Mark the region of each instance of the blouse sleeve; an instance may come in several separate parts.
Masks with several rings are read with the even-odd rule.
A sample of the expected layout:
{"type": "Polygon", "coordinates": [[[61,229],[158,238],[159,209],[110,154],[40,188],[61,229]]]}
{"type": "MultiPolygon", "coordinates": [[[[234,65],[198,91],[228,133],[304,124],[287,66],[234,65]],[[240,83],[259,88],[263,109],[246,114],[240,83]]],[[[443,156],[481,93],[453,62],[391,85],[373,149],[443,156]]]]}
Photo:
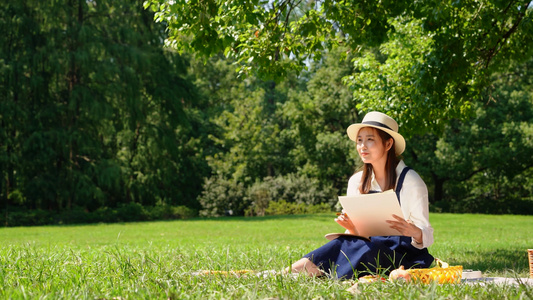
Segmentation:
{"type": "Polygon", "coordinates": [[[405,218],[412,221],[416,226],[422,230],[423,239],[421,244],[418,243],[412,238],[412,245],[417,248],[421,249],[426,248],[432,245],[434,240],[433,237],[433,229],[429,221],[429,209],[428,192],[427,187],[424,182],[418,174],[412,170],[406,174],[401,192],[400,193],[401,208],[405,218]]]}

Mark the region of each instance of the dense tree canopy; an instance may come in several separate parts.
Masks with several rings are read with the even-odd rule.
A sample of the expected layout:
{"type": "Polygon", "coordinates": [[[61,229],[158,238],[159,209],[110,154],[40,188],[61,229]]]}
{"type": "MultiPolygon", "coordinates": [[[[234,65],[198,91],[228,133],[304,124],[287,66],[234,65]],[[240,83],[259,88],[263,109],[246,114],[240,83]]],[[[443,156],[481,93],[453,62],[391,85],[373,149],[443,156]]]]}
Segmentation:
{"type": "MultiPolygon", "coordinates": [[[[282,82],[296,72],[305,81],[308,73],[311,78],[302,91],[279,103],[282,113],[277,116],[287,121],[288,127],[280,130],[279,137],[291,137],[294,141],[288,154],[295,165],[291,171],[329,179],[342,192],[342,182],[350,172],[341,165],[352,165],[343,142],[343,129],[352,122],[359,121],[359,115],[370,110],[385,111],[397,119],[410,143],[404,159],[419,168],[432,188],[432,197],[436,203],[447,197],[459,200],[470,194],[474,198],[499,198],[494,191],[482,193],[468,186],[492,172],[500,174],[484,183],[502,181],[495,178],[504,175],[499,170],[518,168],[520,175],[531,168],[530,159],[520,156],[521,162],[514,165],[501,157],[491,145],[512,143],[508,139],[528,140],[528,129],[524,125],[510,137],[509,131],[502,132],[499,126],[510,126],[512,115],[501,114],[501,107],[531,106],[531,94],[522,99],[523,104],[509,100],[509,94],[502,95],[500,90],[509,88],[494,79],[516,71],[513,67],[526,65],[532,55],[533,27],[531,1],[295,1],[291,0],[269,1],[180,1],[148,0],[144,6],[155,11],[155,21],[166,23],[169,34],[167,45],[182,51],[191,51],[208,58],[221,53],[233,62],[240,77],[271,79],[282,82]],[[329,70],[333,62],[324,63],[326,57],[354,62],[347,70],[329,70]],[[341,79],[351,91],[352,97],[345,98],[345,93],[336,93],[335,88],[341,79]],[[302,73],[310,68],[313,60],[321,67],[302,73]],[[462,183],[464,188],[458,188],[457,183],[462,183]],[[486,140],[499,140],[492,144],[486,140]],[[449,192],[462,191],[462,195],[449,192]],[[500,119],[501,124],[490,120],[500,119]]],[[[227,128],[235,139],[244,138],[242,143],[237,143],[227,152],[231,153],[248,142],[249,130],[237,127],[227,128]]],[[[227,157],[218,161],[230,166],[234,160],[227,157]]],[[[237,113],[237,118],[246,119],[253,115],[242,116],[242,111],[237,113]]],[[[525,113],[523,120],[531,120],[529,113],[525,113]]],[[[244,99],[242,105],[255,106],[244,99]]],[[[529,146],[512,148],[530,150],[529,146]]]]}
{"type": "MultiPolygon", "coordinates": [[[[332,208],[338,195],[346,193],[347,180],[361,163],[344,130],[370,110],[384,111],[397,119],[408,146],[402,158],[422,176],[429,187],[431,208],[436,211],[504,213],[533,213],[533,140],[532,27],[530,2],[506,1],[293,1],[227,1],[155,0],[122,2],[117,0],[39,1],[9,1],[0,12],[0,123],[0,197],[3,222],[13,224],[13,213],[70,212],[70,222],[150,219],[142,209],[153,208],[154,215],[259,215],[274,213],[306,213],[332,208]]],[[[62,217],[43,218],[39,224],[68,221],[62,217]]],[[[31,214],[23,224],[35,224],[31,214]]]]}
{"type": "Polygon", "coordinates": [[[21,206],[33,209],[63,210],[78,207],[87,210],[133,202],[152,206],[159,202],[168,204],[196,206],[195,198],[201,185],[202,174],[207,169],[204,160],[198,156],[199,133],[192,130],[198,123],[194,116],[195,108],[198,104],[192,101],[195,96],[191,83],[185,79],[186,64],[179,55],[163,50],[164,28],[152,21],[153,15],[142,8],[142,2],[126,3],[119,1],[60,1],[46,2],[29,1],[9,1],[0,12],[0,27],[3,33],[0,39],[0,93],[2,97],[0,104],[0,143],[1,197],[6,206],[21,206]],[[185,172],[190,172],[189,176],[179,176],[185,172]]]}
{"type": "MultiPolygon", "coordinates": [[[[316,191],[325,191],[332,186],[334,195],[345,194],[347,180],[360,164],[353,143],[346,136],[345,127],[361,118],[354,106],[358,103],[341,79],[353,71],[353,64],[338,59],[344,51],[340,49],[328,53],[321,62],[310,64],[309,71],[300,76],[296,85],[290,76],[288,90],[284,81],[274,88],[279,96],[274,113],[266,113],[268,99],[263,84],[251,78],[240,80],[227,74],[232,74],[231,61],[216,58],[206,64],[198,63],[204,70],[199,73],[201,81],[217,87],[216,93],[211,94],[212,107],[224,103],[216,119],[216,129],[210,137],[220,146],[208,160],[215,174],[202,189],[205,194],[199,201],[212,212],[217,203],[241,212],[250,204],[246,190],[249,186],[253,191],[262,188],[267,190],[265,197],[275,201],[291,199],[278,196],[279,183],[293,176],[306,176],[308,180],[319,179],[317,186],[290,185],[297,191],[313,189],[319,199],[325,199],[316,191]],[[277,130],[270,136],[268,124],[277,124],[277,130]],[[217,99],[215,95],[224,95],[225,100],[217,99]],[[237,209],[237,203],[245,205],[237,209]],[[264,155],[271,159],[260,159],[264,155]],[[258,157],[256,151],[262,151],[258,157]],[[217,74],[210,77],[206,74],[217,74]]],[[[492,91],[484,95],[485,102],[475,102],[475,113],[467,119],[455,119],[444,126],[441,133],[430,132],[413,134],[407,140],[407,148],[403,156],[404,160],[422,175],[430,190],[430,198],[436,210],[471,212],[530,212],[532,182],[529,175],[533,167],[531,125],[533,121],[533,96],[530,81],[530,62],[511,65],[507,71],[493,74],[492,91]]]]}
{"type": "Polygon", "coordinates": [[[482,101],[482,92],[490,87],[490,75],[506,65],[509,57],[522,61],[532,55],[533,27],[531,1],[478,0],[474,1],[328,1],[277,0],[273,1],[219,1],[149,0],[144,3],[156,12],[155,20],[166,24],[170,35],[166,43],[182,51],[192,51],[208,56],[223,52],[228,58],[234,58],[241,74],[255,73],[264,78],[282,79],[291,69],[299,71],[305,68],[307,59],[320,59],[326,51],[342,45],[361,58],[357,62],[354,77],[348,79],[360,101],[358,110],[385,109],[392,113],[403,123],[409,123],[410,131],[441,129],[447,120],[472,114],[473,102],[482,101]]]}

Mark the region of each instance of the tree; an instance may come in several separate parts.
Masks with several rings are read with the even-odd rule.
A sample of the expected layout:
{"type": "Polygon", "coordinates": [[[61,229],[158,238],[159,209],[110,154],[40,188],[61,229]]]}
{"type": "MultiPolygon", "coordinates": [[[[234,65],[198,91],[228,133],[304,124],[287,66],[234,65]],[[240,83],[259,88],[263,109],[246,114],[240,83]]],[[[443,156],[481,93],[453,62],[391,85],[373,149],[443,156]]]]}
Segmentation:
{"type": "Polygon", "coordinates": [[[0,88],[2,96],[0,119],[2,188],[0,193],[6,204],[36,209],[63,210],[78,207],[88,210],[130,202],[151,205],[159,203],[197,207],[196,197],[201,189],[201,179],[208,169],[201,152],[203,140],[194,130],[204,124],[193,115],[197,110],[194,105],[195,91],[186,77],[186,63],[178,54],[163,49],[164,27],[151,21],[154,15],[143,9],[140,2],[71,0],[47,2],[27,0],[23,1],[10,1],[1,12],[0,25],[4,33],[0,39],[0,65],[1,79],[0,88]]]}
{"type": "Polygon", "coordinates": [[[296,167],[299,173],[304,174],[309,177],[319,179],[323,186],[333,185],[338,194],[346,193],[347,180],[355,171],[359,162],[353,142],[349,140],[346,134],[346,129],[350,124],[360,121],[357,108],[350,89],[343,82],[343,78],[353,73],[353,64],[346,60],[339,59],[342,55],[346,55],[346,49],[338,48],[331,51],[319,62],[311,63],[302,84],[306,87],[299,91],[291,93],[289,99],[283,106],[283,116],[290,124],[284,134],[293,140],[293,146],[290,152],[291,161],[296,167]]]}
{"type": "Polygon", "coordinates": [[[281,107],[288,99],[290,91],[298,84],[296,78],[290,78],[284,82],[277,85],[270,81],[263,81],[251,76],[244,81],[234,77],[234,70],[231,65],[231,61],[222,57],[214,57],[204,64],[200,61],[193,61],[190,71],[192,80],[197,86],[201,96],[208,104],[206,110],[211,120],[211,127],[208,136],[212,142],[207,159],[214,173],[221,175],[226,178],[244,182],[248,184],[259,178],[278,175],[287,173],[292,166],[287,161],[289,148],[283,144],[291,143],[279,135],[287,125],[281,116],[281,107]]]}
{"type": "MultiPolygon", "coordinates": [[[[205,180],[204,189],[199,199],[204,209],[199,213],[211,216],[218,216],[230,211],[234,214],[242,214],[246,211],[264,211],[269,202],[283,200],[290,202],[301,202],[310,205],[332,200],[331,177],[347,169],[346,164],[338,162],[340,156],[343,161],[346,154],[336,148],[329,147],[336,144],[338,132],[330,136],[320,133],[319,138],[325,143],[317,149],[322,153],[336,153],[327,160],[316,155],[315,136],[326,124],[306,115],[315,113],[301,110],[310,96],[306,91],[308,77],[288,76],[283,82],[261,81],[252,75],[243,80],[236,78],[231,61],[221,56],[216,56],[209,59],[206,64],[195,62],[191,64],[190,73],[202,96],[209,104],[207,109],[212,120],[212,126],[208,136],[214,144],[207,159],[214,174],[205,180]],[[339,170],[335,167],[339,165],[343,166],[339,170]]],[[[337,74],[332,79],[346,96],[350,94],[342,84],[342,74],[337,74]]],[[[315,80],[315,91],[321,88],[321,80],[315,80]]],[[[326,74],[322,74],[316,78],[322,78],[326,74]]],[[[331,74],[335,72],[332,67],[331,74]]]]}
{"type": "MultiPolygon", "coordinates": [[[[311,58],[320,59],[326,50],[330,50],[342,44],[357,53],[362,53],[363,59],[374,59],[372,55],[381,61],[394,58],[402,59],[398,52],[381,48],[385,44],[403,43],[408,48],[401,51],[412,59],[411,63],[390,65],[389,74],[399,74],[399,79],[413,87],[399,95],[385,77],[383,85],[361,87],[367,90],[380,89],[380,99],[361,98],[360,109],[365,110],[385,107],[397,117],[402,124],[407,123],[417,132],[435,129],[440,130],[450,119],[471,117],[474,102],[482,100],[482,92],[489,84],[491,74],[505,67],[506,58],[511,56],[518,61],[531,57],[533,34],[531,1],[384,1],[306,1],[290,0],[268,1],[187,1],[147,0],[144,5],[156,11],[155,20],[167,24],[170,34],[167,44],[181,51],[190,50],[208,56],[222,52],[228,57],[234,57],[242,74],[248,74],[254,71],[269,78],[282,78],[288,70],[301,70],[305,68],[305,60],[311,58]],[[414,47],[417,39],[425,40],[425,46],[420,49],[414,47]],[[409,102],[407,111],[404,106],[405,102],[409,102]]],[[[359,65],[365,73],[375,73],[372,77],[379,77],[381,72],[379,68],[367,69],[359,65]]],[[[349,82],[358,88],[361,82],[349,82]]]]}
{"type": "Polygon", "coordinates": [[[432,198],[435,204],[449,210],[468,212],[496,212],[507,213],[512,212],[532,213],[529,209],[519,208],[521,204],[524,208],[532,206],[523,201],[531,200],[530,192],[532,185],[529,175],[533,165],[532,152],[533,95],[531,91],[531,60],[522,64],[516,64],[510,61],[508,71],[495,73],[492,78],[491,90],[484,93],[485,103],[475,103],[475,114],[468,120],[455,120],[447,125],[442,135],[438,136],[432,133],[416,136],[410,140],[417,145],[408,149],[405,159],[427,178],[432,179],[428,182],[433,186],[432,198]]]}

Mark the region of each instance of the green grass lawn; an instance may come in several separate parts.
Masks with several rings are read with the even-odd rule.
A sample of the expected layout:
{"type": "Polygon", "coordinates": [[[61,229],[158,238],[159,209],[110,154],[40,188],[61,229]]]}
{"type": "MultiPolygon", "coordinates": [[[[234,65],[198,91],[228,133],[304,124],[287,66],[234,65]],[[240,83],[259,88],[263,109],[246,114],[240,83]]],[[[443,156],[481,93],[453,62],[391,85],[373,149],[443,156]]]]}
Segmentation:
{"type": "MultiPolygon", "coordinates": [[[[403,299],[427,298],[432,299],[532,299],[533,287],[525,285],[471,285],[467,284],[445,285],[422,285],[391,283],[360,285],[359,294],[353,295],[345,291],[354,282],[302,277],[277,276],[257,277],[194,276],[192,272],[202,270],[280,270],[306,253],[325,243],[324,234],[342,230],[333,220],[334,215],[281,216],[258,218],[223,218],[219,219],[76,226],[60,226],[0,228],[0,297],[18,299],[52,298],[103,299],[205,299],[251,298],[308,299],[318,298],[403,299]]],[[[487,276],[529,277],[527,249],[533,247],[533,216],[432,214],[431,219],[435,232],[435,244],[429,249],[433,255],[453,265],[461,265],[467,269],[481,270],[487,276]]]]}

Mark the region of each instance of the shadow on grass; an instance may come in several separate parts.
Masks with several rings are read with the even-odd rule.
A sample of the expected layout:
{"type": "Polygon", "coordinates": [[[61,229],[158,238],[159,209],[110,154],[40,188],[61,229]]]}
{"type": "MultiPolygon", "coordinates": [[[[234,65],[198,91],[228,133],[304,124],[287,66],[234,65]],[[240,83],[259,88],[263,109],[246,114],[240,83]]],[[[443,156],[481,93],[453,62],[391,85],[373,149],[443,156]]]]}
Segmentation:
{"type": "Polygon", "coordinates": [[[529,273],[529,266],[527,254],[527,250],[520,248],[512,248],[508,249],[496,249],[488,251],[483,251],[475,250],[465,251],[463,257],[457,259],[453,264],[462,265],[464,269],[480,270],[483,272],[495,272],[499,273],[508,271],[518,273],[529,273]]]}

